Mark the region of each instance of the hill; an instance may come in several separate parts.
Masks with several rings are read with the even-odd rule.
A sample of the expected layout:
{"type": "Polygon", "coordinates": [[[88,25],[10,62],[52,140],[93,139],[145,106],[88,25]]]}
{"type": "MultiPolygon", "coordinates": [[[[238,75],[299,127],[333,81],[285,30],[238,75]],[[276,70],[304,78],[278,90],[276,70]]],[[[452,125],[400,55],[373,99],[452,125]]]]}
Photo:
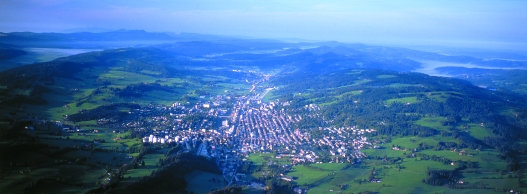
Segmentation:
{"type": "Polygon", "coordinates": [[[0,61],[11,59],[22,55],[26,54],[26,52],[17,48],[17,46],[9,44],[0,43],[0,61]]]}
{"type": "MultiPolygon", "coordinates": [[[[189,152],[218,159],[205,162],[217,165],[207,171],[223,174],[223,181],[211,174],[193,175],[210,181],[220,186],[251,183],[258,186],[262,181],[271,190],[286,192],[297,186],[317,194],[329,190],[349,192],[455,192],[461,189],[473,192],[486,191],[521,190],[525,188],[524,172],[527,153],[527,103],[524,95],[506,90],[477,87],[468,81],[410,72],[422,67],[420,60],[435,60],[444,62],[475,63],[484,59],[467,56],[451,56],[399,48],[337,43],[290,43],[268,40],[226,39],[208,41],[184,41],[137,48],[121,48],[80,54],[45,62],[21,66],[0,72],[0,142],[1,154],[14,156],[0,161],[8,179],[0,188],[10,192],[24,191],[75,192],[98,191],[123,192],[136,188],[147,189],[161,177],[168,176],[164,169],[176,169],[178,161],[190,165],[189,161],[173,157],[182,152],[189,152]],[[54,187],[44,188],[44,183],[52,183],[54,187]]],[[[182,173],[175,177],[180,191],[189,191],[182,173]]],[[[522,62],[502,61],[498,64],[512,67],[521,66],[522,62]]],[[[522,82],[520,74],[510,81],[522,82]]],[[[54,35],[43,35],[55,39],[54,35]]]]}
{"type": "MultiPolygon", "coordinates": [[[[329,175],[325,178],[307,172],[299,173],[305,170],[298,166],[290,175],[300,177],[298,182],[314,193],[330,190],[339,190],[349,192],[369,191],[374,192],[411,192],[418,188],[422,192],[458,192],[450,189],[488,189],[501,190],[503,184],[511,190],[523,188],[522,180],[514,187],[511,181],[516,182],[516,173],[526,167],[522,161],[527,153],[525,130],[527,126],[526,116],[525,96],[477,87],[466,81],[450,78],[436,77],[415,73],[404,73],[382,70],[350,69],[324,73],[304,72],[278,76],[272,82],[278,89],[272,91],[272,98],[288,104],[283,108],[304,118],[292,127],[303,133],[308,133],[313,138],[327,138],[331,141],[348,141],[340,137],[342,130],[354,125],[358,128],[371,128],[375,130],[368,135],[368,140],[375,142],[376,148],[362,150],[369,156],[348,170],[344,168],[329,175]],[[512,178],[496,184],[481,173],[489,173],[496,166],[504,170],[506,176],[512,178]],[[447,186],[448,190],[425,186],[425,184],[447,186]],[[487,158],[485,154],[494,155],[496,158],[487,158]],[[360,173],[365,167],[370,171],[360,173]]],[[[316,168],[317,164],[310,164],[308,171],[316,170],[319,174],[326,172],[316,168]]],[[[329,157],[333,163],[338,156],[322,155],[321,158],[329,157]]],[[[332,149],[321,146],[321,150],[332,149]]]]}
{"type": "Polygon", "coordinates": [[[81,41],[128,41],[135,40],[133,41],[142,40],[173,40],[174,38],[164,33],[151,33],[141,30],[117,30],[117,31],[94,33],[86,32],[64,33],[43,33],[21,32],[2,33],[2,36],[0,36],[0,42],[11,43],[29,42],[40,41],[68,41],[72,42],[81,41]]]}

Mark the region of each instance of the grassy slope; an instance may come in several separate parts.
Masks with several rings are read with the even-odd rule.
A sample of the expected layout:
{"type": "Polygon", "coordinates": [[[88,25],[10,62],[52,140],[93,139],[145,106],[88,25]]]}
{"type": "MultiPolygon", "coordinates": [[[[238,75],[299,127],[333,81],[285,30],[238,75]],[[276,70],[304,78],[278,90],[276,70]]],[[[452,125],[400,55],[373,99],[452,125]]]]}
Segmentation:
{"type": "MultiPolygon", "coordinates": [[[[385,149],[376,149],[362,150],[369,156],[370,160],[363,160],[362,164],[355,168],[342,168],[342,164],[323,164],[326,168],[311,168],[299,165],[294,167],[288,175],[298,177],[297,184],[303,187],[310,187],[309,193],[325,193],[331,190],[336,191],[340,190],[339,185],[348,184],[349,186],[343,193],[359,192],[368,190],[383,193],[494,193],[493,190],[472,189],[454,190],[444,187],[424,184],[421,180],[427,178],[427,169],[454,169],[457,165],[446,165],[440,162],[428,160],[423,160],[419,157],[415,158],[407,158],[397,164],[386,164],[378,160],[373,160],[376,156],[392,158],[400,157],[405,159],[404,150],[391,150],[391,144],[401,146],[409,150],[419,147],[419,143],[425,143],[433,148],[439,141],[459,143],[456,139],[436,135],[428,138],[416,137],[394,137],[390,143],[381,146],[385,149]],[[376,178],[382,178],[382,183],[360,183],[353,181],[367,179],[372,167],[376,167],[376,178]],[[399,172],[396,165],[404,166],[399,172]]],[[[508,174],[500,175],[499,170],[504,170],[507,162],[496,157],[500,153],[493,149],[485,148],[481,150],[468,149],[463,149],[463,154],[449,150],[436,151],[432,149],[421,151],[419,153],[447,158],[453,161],[477,162],[477,168],[467,169],[458,177],[466,182],[464,186],[484,186],[492,188],[522,190],[517,183],[517,178],[507,178],[508,174]]],[[[415,122],[415,124],[432,128],[442,131],[449,131],[453,128],[481,140],[487,136],[493,136],[487,128],[477,123],[471,123],[465,118],[453,125],[443,126],[444,117],[437,117],[422,115],[423,118],[415,122]]],[[[460,92],[444,91],[433,91],[435,92],[411,93],[399,94],[400,98],[387,99],[384,103],[388,105],[395,102],[408,103],[420,103],[416,95],[422,95],[439,102],[445,102],[447,98],[459,96],[460,92]]],[[[318,104],[322,106],[335,103],[344,95],[360,95],[360,91],[349,91],[339,95],[334,95],[336,101],[318,104]]],[[[413,87],[418,85],[398,83],[388,85],[391,87],[413,87]]],[[[319,98],[312,98],[308,91],[300,94],[313,102],[319,98]]],[[[353,84],[357,86],[371,81],[367,79],[362,79],[353,84]]],[[[393,78],[393,75],[378,75],[377,79],[393,78]]],[[[503,108],[502,114],[511,114],[511,108],[503,108]]],[[[251,160],[261,162],[251,156],[251,160]]],[[[312,164],[309,166],[315,166],[320,164],[312,164]]],[[[517,156],[522,159],[527,157],[517,156]]],[[[352,75],[359,74],[351,72],[352,75]]],[[[341,86],[340,89],[348,86],[341,86]]],[[[332,96],[329,92],[327,95],[332,96]]]]}

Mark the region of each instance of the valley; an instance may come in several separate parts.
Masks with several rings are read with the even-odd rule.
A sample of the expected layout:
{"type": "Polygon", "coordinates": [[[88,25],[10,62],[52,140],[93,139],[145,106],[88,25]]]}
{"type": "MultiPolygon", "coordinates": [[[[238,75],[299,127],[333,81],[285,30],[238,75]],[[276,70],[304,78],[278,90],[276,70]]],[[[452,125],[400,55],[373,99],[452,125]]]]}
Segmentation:
{"type": "MultiPolygon", "coordinates": [[[[425,66],[415,59],[464,64],[484,59],[466,56],[449,56],[407,49],[338,43],[289,43],[266,40],[220,39],[212,41],[181,41],[151,46],[109,49],[78,54],[6,69],[0,72],[1,155],[10,157],[1,159],[0,190],[15,193],[31,192],[112,193],[147,192],[204,192],[222,188],[247,193],[277,192],[406,193],[489,193],[525,190],[525,174],[527,151],[525,94],[521,91],[508,88],[482,88],[460,79],[432,76],[414,72],[425,66]],[[198,180],[211,182],[206,189],[197,184],[198,180]]],[[[519,68],[520,78],[525,64],[503,60],[492,64],[482,63],[480,67],[519,68]]],[[[490,79],[502,79],[510,71],[503,69],[498,76],[478,77],[478,83],[494,83],[490,79]]],[[[463,68],[465,74],[484,75],[474,69],[463,68]]],[[[442,72],[458,78],[457,71],[442,72]]],[[[506,80],[520,84],[522,78],[506,80]]]]}

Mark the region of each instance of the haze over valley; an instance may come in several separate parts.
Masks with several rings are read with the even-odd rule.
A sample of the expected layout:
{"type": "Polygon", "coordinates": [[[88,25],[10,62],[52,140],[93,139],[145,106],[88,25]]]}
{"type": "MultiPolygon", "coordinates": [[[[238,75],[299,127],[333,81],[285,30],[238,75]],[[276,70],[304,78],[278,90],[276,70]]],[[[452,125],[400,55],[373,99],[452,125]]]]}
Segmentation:
{"type": "Polygon", "coordinates": [[[453,2],[393,2],[332,1],[324,4],[313,2],[226,2],[222,4],[205,0],[190,2],[115,2],[89,1],[82,5],[67,1],[25,1],[0,3],[0,12],[4,14],[0,27],[0,193],[363,193],[527,193],[526,169],[527,165],[527,62],[524,9],[527,5],[524,1],[453,2]]]}

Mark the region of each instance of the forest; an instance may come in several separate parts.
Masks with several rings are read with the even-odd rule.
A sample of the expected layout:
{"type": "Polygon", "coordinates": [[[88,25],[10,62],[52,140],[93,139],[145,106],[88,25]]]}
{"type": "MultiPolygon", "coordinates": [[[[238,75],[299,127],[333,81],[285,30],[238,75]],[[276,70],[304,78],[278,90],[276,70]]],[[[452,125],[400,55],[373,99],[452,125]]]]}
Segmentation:
{"type": "MultiPolygon", "coordinates": [[[[373,129],[363,136],[373,143],[361,150],[346,150],[341,153],[364,152],[364,158],[347,158],[329,154],[330,147],[314,145],[312,150],[323,164],[307,162],[293,164],[291,159],[279,159],[290,154],[281,146],[269,153],[261,153],[265,159],[249,156],[242,166],[241,172],[265,185],[268,193],[290,192],[296,187],[320,189],[328,187],[351,191],[364,191],[366,186],[379,189],[401,187],[388,179],[405,179],[389,173],[416,174],[413,186],[488,189],[480,185],[463,185],[458,183],[458,179],[471,176],[480,181],[479,172],[490,173],[518,178],[518,186],[526,186],[521,180],[527,146],[527,98],[511,86],[500,82],[498,88],[474,86],[474,79],[487,83],[483,78],[465,79],[438,77],[412,72],[420,63],[402,55],[454,62],[468,62],[481,61],[477,58],[460,56],[451,57],[405,49],[334,43],[283,43],[260,41],[218,42],[190,41],[138,48],[125,48],[80,54],[51,61],[22,66],[0,72],[0,88],[1,106],[6,108],[1,121],[5,129],[0,135],[8,142],[0,149],[2,153],[19,156],[30,150],[50,157],[54,166],[61,166],[69,162],[85,167],[101,167],[110,160],[117,169],[103,169],[111,180],[99,177],[87,193],[131,193],[188,191],[184,176],[195,170],[221,175],[214,160],[181,151],[174,142],[159,146],[142,142],[142,138],[151,135],[153,116],[183,121],[184,127],[161,127],[170,130],[200,129],[205,120],[212,122],[210,128],[219,128],[233,108],[248,103],[273,103],[273,111],[282,110],[296,116],[290,130],[314,139],[320,139],[330,136],[328,141],[348,141],[332,135],[324,128],[342,128],[373,129]],[[190,114],[146,111],[138,116],[133,115],[139,109],[163,110],[172,105],[204,111],[190,114]],[[220,119],[207,113],[210,109],[203,105],[216,103],[213,109],[225,109],[228,113],[220,119]],[[134,155],[126,167],[112,156],[125,153],[134,155]],[[127,182],[125,172],[138,168],[142,176],[132,178],[136,183],[127,182]],[[248,100],[258,93],[269,88],[268,96],[260,101],[248,100]],[[98,165],[90,163],[89,154],[105,154],[98,165]],[[155,156],[153,164],[144,166],[143,155],[155,156]],[[46,116],[52,116],[57,122],[39,123],[46,116]],[[81,132],[69,132],[70,126],[89,129],[81,132]],[[89,156],[62,157],[77,151],[89,156]],[[381,177],[387,180],[386,186],[374,185],[381,177]],[[153,153],[152,147],[162,148],[167,154],[153,153]],[[294,181],[284,181],[281,177],[292,173],[294,181]],[[122,125],[125,121],[145,124],[141,126],[122,125]],[[22,131],[46,138],[24,136],[22,131]],[[315,48],[283,48],[315,45],[315,48]],[[273,49],[273,52],[262,52],[256,49],[273,49]],[[60,144],[76,144],[59,149],[60,144]],[[62,122],[71,125],[60,128],[62,122]],[[13,137],[27,139],[26,143],[13,137]],[[302,173],[315,177],[301,177],[302,173]]],[[[64,180],[56,180],[54,176],[33,179],[23,190],[30,193],[50,182],[81,187],[86,183],[64,180]]],[[[495,80],[509,79],[514,83],[523,83],[524,72],[496,71],[495,80]]],[[[212,191],[212,193],[239,193],[246,189],[235,185],[212,191]]],[[[11,165],[20,168],[30,168],[32,163],[15,163],[11,165]]],[[[458,73],[489,74],[484,69],[458,73]]],[[[483,65],[500,65],[501,61],[488,61],[483,65]]],[[[9,162],[2,161],[3,166],[10,166],[9,162]]],[[[235,141],[235,137],[228,137],[227,141],[235,141]]],[[[516,61],[509,65],[519,65],[516,61]]]]}

